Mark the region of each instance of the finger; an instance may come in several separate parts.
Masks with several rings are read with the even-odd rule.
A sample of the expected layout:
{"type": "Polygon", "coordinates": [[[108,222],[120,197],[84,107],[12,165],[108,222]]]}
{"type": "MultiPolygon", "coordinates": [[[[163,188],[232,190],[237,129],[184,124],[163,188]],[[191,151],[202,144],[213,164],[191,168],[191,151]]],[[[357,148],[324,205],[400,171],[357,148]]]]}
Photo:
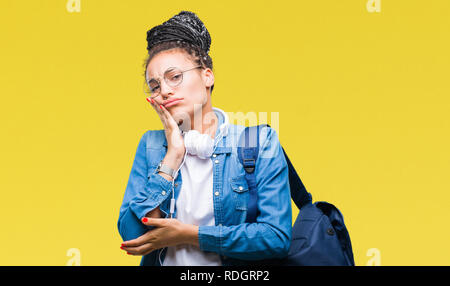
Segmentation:
{"type": "Polygon", "coordinates": [[[156,101],[154,98],[148,97],[146,99],[154,109],[160,118],[161,122],[162,121],[164,128],[165,129],[166,129],[167,121],[164,114],[163,113],[160,106],[156,101]]]}
{"type": "Polygon", "coordinates": [[[172,116],[170,112],[167,110],[165,106],[161,105],[162,109],[161,109],[163,114],[164,114],[167,120],[168,124],[173,128],[177,127],[178,129],[178,125],[175,120],[172,116]]]}
{"type": "Polygon", "coordinates": [[[149,102],[152,100],[155,102],[156,102],[156,98],[161,95],[151,96],[151,95],[147,97],[149,102]]]}
{"type": "Polygon", "coordinates": [[[146,243],[147,243],[151,231],[149,231],[147,232],[141,236],[135,239],[127,241],[124,241],[121,245],[121,247],[135,247],[140,246],[146,243]]]}
{"type": "Polygon", "coordinates": [[[145,217],[141,219],[142,223],[148,226],[162,227],[167,225],[167,219],[159,218],[151,218],[145,217]]]}
{"type": "Polygon", "coordinates": [[[147,254],[151,252],[153,248],[151,243],[147,243],[145,244],[140,246],[134,247],[122,247],[120,248],[128,253],[126,254],[135,255],[143,255],[147,254]]]}
{"type": "Polygon", "coordinates": [[[158,110],[158,105],[159,105],[154,98],[150,97],[147,97],[146,99],[159,115],[161,113],[159,109],[158,110]]]}
{"type": "Polygon", "coordinates": [[[165,130],[169,129],[174,130],[175,128],[179,128],[177,123],[171,114],[166,108],[164,105],[157,103],[153,98],[153,101],[151,97],[147,97],[147,100],[152,106],[156,111],[160,117],[161,121],[163,122],[164,128],[165,130]]]}
{"type": "Polygon", "coordinates": [[[170,122],[171,115],[164,106],[165,105],[159,104],[157,107],[158,111],[164,119],[167,127],[170,122]]]}
{"type": "Polygon", "coordinates": [[[146,97],[146,99],[149,103],[153,109],[155,109],[156,112],[157,110],[155,108],[155,101],[154,99],[150,97],[146,97]]]}

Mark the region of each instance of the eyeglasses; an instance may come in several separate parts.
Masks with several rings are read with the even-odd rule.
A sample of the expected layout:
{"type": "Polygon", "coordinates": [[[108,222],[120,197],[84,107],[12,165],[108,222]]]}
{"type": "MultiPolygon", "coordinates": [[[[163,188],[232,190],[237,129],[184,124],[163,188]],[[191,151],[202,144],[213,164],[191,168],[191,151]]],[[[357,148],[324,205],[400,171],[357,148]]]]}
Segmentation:
{"type": "MultiPolygon", "coordinates": [[[[183,73],[197,68],[201,68],[203,66],[197,66],[183,71],[176,67],[171,67],[167,69],[164,73],[164,79],[167,84],[172,87],[175,87],[182,83],[183,77],[183,73]]],[[[148,94],[153,98],[157,97],[160,93],[161,89],[160,84],[161,86],[160,81],[159,81],[155,79],[151,79],[148,83],[147,80],[144,84],[144,92],[148,94]]]]}

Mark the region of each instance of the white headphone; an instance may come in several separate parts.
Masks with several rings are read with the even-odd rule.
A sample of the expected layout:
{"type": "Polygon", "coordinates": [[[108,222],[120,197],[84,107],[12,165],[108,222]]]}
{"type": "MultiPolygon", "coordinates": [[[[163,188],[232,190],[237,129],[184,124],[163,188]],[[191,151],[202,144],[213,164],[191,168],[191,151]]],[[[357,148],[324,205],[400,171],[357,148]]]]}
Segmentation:
{"type": "Polygon", "coordinates": [[[218,143],[228,132],[229,122],[228,115],[223,111],[218,108],[213,107],[213,111],[214,110],[222,114],[224,118],[224,122],[220,125],[219,129],[219,133],[213,141],[209,134],[204,134],[200,133],[196,130],[189,130],[188,132],[182,131],[184,137],[184,141],[186,152],[190,154],[195,155],[203,159],[207,159],[213,154],[218,143]],[[214,142],[219,138],[220,138],[215,145],[214,142]]]}

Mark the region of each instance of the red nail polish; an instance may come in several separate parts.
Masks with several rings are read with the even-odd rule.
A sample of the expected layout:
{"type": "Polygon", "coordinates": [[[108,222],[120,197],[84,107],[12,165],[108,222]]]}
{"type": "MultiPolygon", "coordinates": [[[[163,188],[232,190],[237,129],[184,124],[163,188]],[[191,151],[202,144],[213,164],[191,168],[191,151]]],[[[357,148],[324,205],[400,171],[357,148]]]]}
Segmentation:
{"type": "Polygon", "coordinates": [[[145,99],[149,102],[150,102],[150,99],[148,98],[145,99]]]}
{"type": "Polygon", "coordinates": [[[154,103],[154,101],[155,100],[151,99],[151,102],[154,103]]]}
{"type": "Polygon", "coordinates": [[[160,105],[159,106],[162,110],[162,106],[160,105]]]}
{"type": "Polygon", "coordinates": [[[131,253],[127,252],[128,255],[131,255],[131,253]]]}
{"type": "Polygon", "coordinates": [[[123,247],[122,246],[119,248],[123,250],[123,247]]]}
{"type": "Polygon", "coordinates": [[[148,219],[144,217],[142,220],[143,222],[147,222],[148,220],[148,219]]]}

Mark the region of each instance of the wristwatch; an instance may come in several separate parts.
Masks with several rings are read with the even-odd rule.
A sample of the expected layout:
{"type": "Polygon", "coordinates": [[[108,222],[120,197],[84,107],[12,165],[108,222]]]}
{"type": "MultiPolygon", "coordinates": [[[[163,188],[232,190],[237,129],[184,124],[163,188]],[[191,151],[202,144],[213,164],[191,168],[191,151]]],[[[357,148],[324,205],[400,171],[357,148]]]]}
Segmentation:
{"type": "Polygon", "coordinates": [[[162,172],[172,177],[173,179],[175,176],[175,170],[174,170],[168,166],[164,164],[162,164],[162,160],[158,165],[156,170],[155,173],[162,172]]]}

